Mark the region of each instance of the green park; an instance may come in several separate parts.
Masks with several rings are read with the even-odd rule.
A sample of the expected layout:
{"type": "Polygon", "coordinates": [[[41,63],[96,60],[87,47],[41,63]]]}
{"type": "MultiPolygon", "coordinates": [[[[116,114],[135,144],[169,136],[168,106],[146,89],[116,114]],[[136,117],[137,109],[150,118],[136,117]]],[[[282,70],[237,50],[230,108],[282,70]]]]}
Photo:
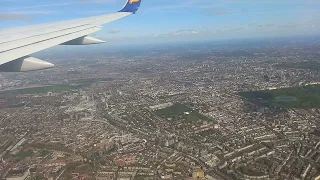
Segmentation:
{"type": "Polygon", "coordinates": [[[306,85],[308,86],[303,86],[284,88],[270,90],[254,91],[240,92],[239,95],[246,100],[255,104],[262,105],[268,107],[292,108],[320,108],[320,85],[306,85]]]}
{"type": "Polygon", "coordinates": [[[173,120],[173,121],[180,120],[184,120],[188,122],[204,121],[213,121],[213,120],[199,113],[198,112],[198,111],[193,109],[190,105],[177,103],[169,107],[155,111],[156,114],[161,117],[173,120]]]}

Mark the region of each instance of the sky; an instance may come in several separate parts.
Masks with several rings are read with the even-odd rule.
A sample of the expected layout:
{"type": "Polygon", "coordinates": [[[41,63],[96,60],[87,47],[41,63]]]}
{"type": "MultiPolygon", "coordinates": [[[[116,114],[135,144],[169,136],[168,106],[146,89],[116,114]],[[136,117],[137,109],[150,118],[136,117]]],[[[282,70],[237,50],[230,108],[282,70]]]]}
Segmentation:
{"type": "MultiPolygon", "coordinates": [[[[318,35],[320,27],[320,0],[142,0],[141,6],[137,13],[131,16],[104,25],[103,29],[92,36],[100,38],[113,43],[118,42],[161,42],[180,41],[203,40],[238,39],[244,38],[305,35],[318,35]]],[[[125,0],[22,0],[0,0],[0,28],[4,28],[57,21],[104,14],[114,12],[120,10],[123,5],[125,0]]]]}

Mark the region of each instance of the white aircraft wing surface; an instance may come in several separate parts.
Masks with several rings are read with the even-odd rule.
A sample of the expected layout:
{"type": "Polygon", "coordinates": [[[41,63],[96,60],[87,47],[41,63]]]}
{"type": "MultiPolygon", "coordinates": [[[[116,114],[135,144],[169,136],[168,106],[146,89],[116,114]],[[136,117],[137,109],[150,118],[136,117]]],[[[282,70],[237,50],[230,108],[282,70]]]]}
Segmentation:
{"type": "Polygon", "coordinates": [[[140,6],[141,0],[127,0],[123,8],[119,11],[114,13],[98,16],[58,22],[35,25],[19,27],[4,29],[0,29],[0,71],[11,72],[20,72],[37,70],[51,68],[55,66],[48,62],[29,56],[30,54],[58,45],[85,45],[103,43],[104,41],[88,36],[88,35],[101,29],[101,25],[117,20],[135,13],[140,6]]]}

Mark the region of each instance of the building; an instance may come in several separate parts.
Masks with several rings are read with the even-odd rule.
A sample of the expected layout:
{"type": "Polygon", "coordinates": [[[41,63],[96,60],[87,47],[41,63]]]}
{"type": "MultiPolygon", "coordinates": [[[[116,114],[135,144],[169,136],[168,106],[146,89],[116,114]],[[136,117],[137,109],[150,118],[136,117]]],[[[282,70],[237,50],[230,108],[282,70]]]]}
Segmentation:
{"type": "Polygon", "coordinates": [[[130,155],[125,156],[119,157],[114,159],[114,163],[118,166],[123,166],[132,164],[136,163],[136,156],[130,155]]]}
{"type": "Polygon", "coordinates": [[[193,170],[192,177],[194,179],[204,178],[205,177],[204,172],[202,169],[198,168],[197,168],[193,170]]]}
{"type": "Polygon", "coordinates": [[[4,179],[9,180],[25,180],[29,178],[30,174],[29,168],[27,171],[19,170],[12,170],[8,173],[11,174],[6,178],[4,179]]]}

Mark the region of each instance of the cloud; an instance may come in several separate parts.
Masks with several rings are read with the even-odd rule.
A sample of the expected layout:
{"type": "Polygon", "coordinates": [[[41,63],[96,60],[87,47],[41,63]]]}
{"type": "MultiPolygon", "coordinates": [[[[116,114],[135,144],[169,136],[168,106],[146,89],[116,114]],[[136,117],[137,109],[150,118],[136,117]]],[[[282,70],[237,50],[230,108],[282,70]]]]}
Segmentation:
{"type": "Polygon", "coordinates": [[[88,3],[112,3],[117,1],[115,0],[79,0],[79,2],[88,3]]]}
{"type": "Polygon", "coordinates": [[[190,33],[195,34],[199,34],[201,32],[197,31],[193,31],[190,33]]]}
{"type": "Polygon", "coordinates": [[[28,21],[32,20],[32,17],[29,15],[34,15],[39,14],[43,15],[57,13],[57,11],[17,11],[13,12],[6,12],[0,13],[0,19],[1,21],[8,20],[13,20],[28,21]]]}
{"type": "Polygon", "coordinates": [[[37,8],[50,7],[66,6],[71,5],[83,4],[92,3],[111,3],[117,1],[115,0],[77,0],[79,1],[75,1],[63,3],[47,4],[38,5],[32,6],[28,6],[15,8],[9,9],[10,11],[13,10],[31,9],[37,8]]]}
{"type": "Polygon", "coordinates": [[[204,13],[208,15],[214,16],[218,15],[227,14],[229,11],[226,9],[217,9],[214,7],[206,7],[208,8],[203,8],[204,13]]]}
{"type": "Polygon", "coordinates": [[[242,27],[232,28],[224,27],[226,28],[216,30],[216,33],[227,32],[234,32],[239,31],[243,29],[242,27]]]}
{"type": "Polygon", "coordinates": [[[206,15],[213,16],[228,14],[237,14],[254,13],[259,13],[268,12],[268,10],[266,9],[251,9],[249,10],[240,8],[236,8],[220,9],[216,9],[216,7],[206,7],[201,9],[203,10],[203,11],[206,15]]]}
{"type": "Polygon", "coordinates": [[[283,27],[286,28],[293,28],[305,25],[306,24],[283,24],[285,25],[281,25],[278,27],[283,28],[283,27]]]}
{"type": "Polygon", "coordinates": [[[200,32],[195,30],[189,29],[185,30],[179,30],[172,33],[169,33],[170,36],[170,34],[173,35],[180,35],[195,34],[199,34],[200,32]]]}
{"type": "Polygon", "coordinates": [[[42,10],[38,10],[36,11],[19,11],[9,12],[11,13],[18,14],[22,14],[31,15],[40,14],[44,15],[47,14],[51,14],[58,13],[58,11],[50,11],[42,10]]]}
{"type": "Polygon", "coordinates": [[[194,35],[202,33],[200,32],[202,31],[191,29],[187,29],[183,30],[180,30],[172,32],[165,33],[161,34],[152,34],[152,37],[156,38],[161,37],[179,36],[188,35],[194,35]]]}
{"type": "Polygon", "coordinates": [[[274,27],[277,25],[275,24],[257,24],[255,25],[257,29],[270,28],[274,27]]]}
{"type": "Polygon", "coordinates": [[[274,24],[266,24],[265,27],[274,27],[276,25],[274,24]]]}
{"type": "Polygon", "coordinates": [[[0,19],[1,21],[8,20],[21,20],[25,21],[32,20],[32,19],[29,15],[25,14],[13,13],[0,13],[0,19]]]}
{"type": "Polygon", "coordinates": [[[257,23],[253,22],[248,24],[249,27],[256,26],[259,24],[257,23]]]}
{"type": "Polygon", "coordinates": [[[12,10],[16,10],[31,9],[38,8],[49,7],[64,6],[77,4],[81,4],[84,2],[72,2],[68,3],[63,3],[51,4],[37,5],[33,6],[29,6],[14,8],[9,9],[10,11],[12,10]]]}
{"type": "Polygon", "coordinates": [[[277,25],[277,28],[291,28],[304,27],[302,26],[306,27],[310,27],[308,26],[315,27],[320,24],[320,20],[310,20],[308,21],[292,22],[284,23],[286,24],[277,25]]]}
{"type": "Polygon", "coordinates": [[[152,34],[152,37],[156,38],[160,36],[159,34],[152,34]]]}
{"type": "Polygon", "coordinates": [[[108,33],[115,34],[115,33],[119,33],[122,32],[118,29],[112,29],[114,30],[109,30],[108,33]]]}
{"type": "Polygon", "coordinates": [[[162,38],[179,37],[185,37],[183,36],[192,37],[206,35],[220,33],[230,33],[240,31],[244,29],[243,27],[229,27],[225,26],[224,28],[216,30],[200,29],[187,29],[170,32],[166,33],[158,34],[152,34],[152,37],[155,38],[162,38]]]}
{"type": "Polygon", "coordinates": [[[84,12],[84,13],[89,14],[103,14],[107,12],[106,10],[92,10],[88,11],[84,12]]]}
{"type": "Polygon", "coordinates": [[[231,0],[225,0],[221,2],[223,3],[214,3],[216,4],[212,5],[212,0],[186,0],[182,1],[169,1],[171,2],[166,4],[168,5],[153,6],[155,7],[148,8],[148,10],[143,11],[149,13],[153,13],[156,11],[162,11],[175,10],[189,8],[193,8],[191,9],[197,8],[201,8],[205,9],[212,8],[216,8],[218,7],[227,5],[234,2],[231,0]],[[177,2],[179,3],[176,3],[177,2]]]}

